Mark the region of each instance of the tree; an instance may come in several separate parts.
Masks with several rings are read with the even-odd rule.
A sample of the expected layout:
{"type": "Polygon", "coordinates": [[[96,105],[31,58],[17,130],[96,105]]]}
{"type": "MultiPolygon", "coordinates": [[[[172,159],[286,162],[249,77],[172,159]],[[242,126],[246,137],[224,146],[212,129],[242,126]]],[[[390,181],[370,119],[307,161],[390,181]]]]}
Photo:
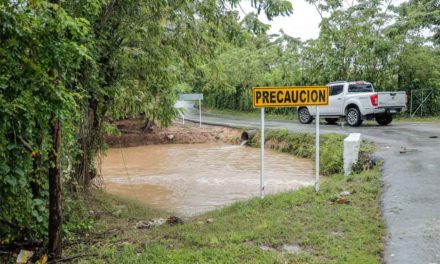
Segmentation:
{"type": "MultiPolygon", "coordinates": [[[[147,125],[151,121],[164,126],[170,123],[176,115],[173,106],[179,89],[200,81],[203,65],[231,43],[245,43],[250,37],[249,33],[243,33],[236,14],[228,9],[235,1],[176,1],[92,0],[64,1],[62,8],[59,1],[2,1],[0,10],[0,127],[0,243],[8,243],[18,240],[36,240],[49,237],[49,250],[53,257],[61,256],[61,225],[68,217],[62,219],[60,203],[61,181],[68,191],[87,190],[96,175],[95,158],[104,147],[104,126],[111,125],[112,119],[133,116],[143,116],[147,125]]],[[[287,1],[254,1],[254,6],[271,17],[289,12],[291,8],[287,1]]],[[[69,225],[62,225],[63,232],[68,233],[69,225]]],[[[67,196],[75,192],[66,192],[67,196]]]]}
{"type": "MultiPolygon", "coordinates": [[[[80,44],[88,30],[85,21],[73,19],[57,4],[39,2],[29,5],[25,2],[16,1],[1,5],[2,42],[0,52],[3,60],[0,79],[2,107],[1,111],[2,125],[1,171],[0,184],[2,191],[0,195],[2,201],[1,220],[8,224],[9,228],[0,231],[6,232],[2,243],[25,236],[37,237],[47,232],[49,225],[49,248],[54,257],[60,256],[61,228],[60,186],[61,176],[60,172],[62,159],[60,151],[63,141],[61,135],[61,123],[64,119],[68,128],[72,123],[71,114],[76,112],[75,92],[72,88],[71,81],[76,78],[79,66],[83,60],[87,59],[87,53],[80,44]],[[49,222],[44,201],[49,197],[49,222]],[[10,229],[17,231],[10,233],[10,229]]],[[[65,148],[67,154],[70,148],[65,148]]]]}

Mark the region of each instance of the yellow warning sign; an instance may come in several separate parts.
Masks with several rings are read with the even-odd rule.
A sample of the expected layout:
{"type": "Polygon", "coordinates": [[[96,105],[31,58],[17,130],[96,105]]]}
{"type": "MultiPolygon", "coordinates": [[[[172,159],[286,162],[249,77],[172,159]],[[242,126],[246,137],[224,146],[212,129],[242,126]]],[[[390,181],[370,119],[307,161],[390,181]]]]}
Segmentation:
{"type": "Polygon", "coordinates": [[[329,99],[329,90],[327,86],[293,86],[289,87],[253,87],[253,108],[272,107],[284,107],[307,106],[328,105],[329,99]]]}

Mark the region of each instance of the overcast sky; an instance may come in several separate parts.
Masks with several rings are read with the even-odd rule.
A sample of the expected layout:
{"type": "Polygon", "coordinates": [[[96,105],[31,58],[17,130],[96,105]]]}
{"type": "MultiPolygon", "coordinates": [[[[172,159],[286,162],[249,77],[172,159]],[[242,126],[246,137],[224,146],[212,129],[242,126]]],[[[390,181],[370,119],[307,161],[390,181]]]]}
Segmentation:
{"type": "MultiPolygon", "coordinates": [[[[269,22],[266,18],[264,14],[260,14],[259,19],[263,22],[271,25],[270,33],[278,33],[281,28],[284,32],[290,36],[300,38],[301,40],[305,40],[313,38],[317,38],[319,35],[319,24],[321,20],[319,15],[314,6],[309,4],[304,0],[291,0],[293,7],[293,14],[288,17],[278,17],[269,22]]],[[[241,6],[246,13],[250,13],[256,9],[251,8],[250,1],[246,0],[241,3],[241,6]]],[[[398,5],[407,0],[392,0],[393,5],[398,5]]],[[[241,10],[238,11],[243,14],[241,10]]]]}

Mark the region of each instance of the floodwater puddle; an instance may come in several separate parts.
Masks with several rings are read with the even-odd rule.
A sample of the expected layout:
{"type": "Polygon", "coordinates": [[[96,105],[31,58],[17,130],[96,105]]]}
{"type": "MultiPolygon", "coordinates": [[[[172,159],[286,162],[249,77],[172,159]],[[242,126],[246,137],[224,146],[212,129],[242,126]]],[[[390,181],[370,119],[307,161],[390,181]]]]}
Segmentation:
{"type": "MultiPolygon", "coordinates": [[[[151,207],[168,210],[182,216],[190,216],[202,213],[231,203],[238,200],[243,200],[259,195],[259,149],[250,147],[230,145],[208,144],[170,144],[168,145],[154,145],[125,148],[113,148],[109,150],[101,165],[101,173],[103,177],[104,187],[108,192],[137,200],[142,203],[151,207]]],[[[312,161],[294,157],[290,155],[267,149],[265,153],[265,192],[269,194],[296,189],[300,187],[312,185],[314,182],[312,161]]]]}

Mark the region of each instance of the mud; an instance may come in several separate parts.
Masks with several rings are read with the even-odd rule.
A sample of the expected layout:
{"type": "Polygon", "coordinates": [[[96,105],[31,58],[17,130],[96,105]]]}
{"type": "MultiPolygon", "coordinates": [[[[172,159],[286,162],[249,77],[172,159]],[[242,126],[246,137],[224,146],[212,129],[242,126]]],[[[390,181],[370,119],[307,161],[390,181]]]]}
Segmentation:
{"type": "Polygon", "coordinates": [[[197,123],[187,122],[185,124],[175,121],[170,127],[164,128],[155,127],[151,130],[144,130],[144,121],[140,119],[131,119],[127,120],[122,120],[115,123],[120,133],[118,136],[106,136],[106,143],[111,147],[130,147],[146,145],[186,143],[192,144],[195,143],[205,143],[209,142],[224,143],[232,143],[237,144],[240,138],[241,130],[220,126],[202,125],[201,129],[197,123]]]}

